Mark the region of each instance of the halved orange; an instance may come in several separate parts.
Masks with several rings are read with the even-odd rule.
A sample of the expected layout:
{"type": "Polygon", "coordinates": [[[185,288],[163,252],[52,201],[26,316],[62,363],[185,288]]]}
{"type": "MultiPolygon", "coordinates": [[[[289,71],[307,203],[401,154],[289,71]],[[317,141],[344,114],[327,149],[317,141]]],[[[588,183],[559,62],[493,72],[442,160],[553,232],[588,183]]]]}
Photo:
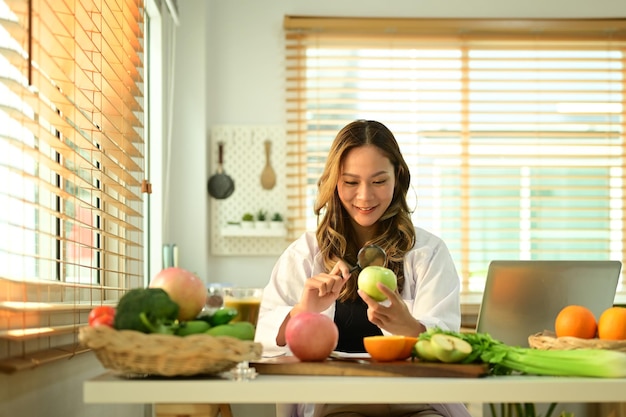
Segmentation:
{"type": "Polygon", "coordinates": [[[376,336],[368,336],[363,338],[364,346],[366,350],[374,360],[381,362],[385,362],[397,360],[397,359],[404,350],[406,341],[404,336],[398,336],[392,335],[388,336],[384,335],[378,335],[376,336]]]}
{"type": "Polygon", "coordinates": [[[403,336],[404,338],[405,344],[403,349],[396,359],[399,360],[404,360],[410,357],[413,351],[413,349],[418,340],[418,337],[403,336]]]}

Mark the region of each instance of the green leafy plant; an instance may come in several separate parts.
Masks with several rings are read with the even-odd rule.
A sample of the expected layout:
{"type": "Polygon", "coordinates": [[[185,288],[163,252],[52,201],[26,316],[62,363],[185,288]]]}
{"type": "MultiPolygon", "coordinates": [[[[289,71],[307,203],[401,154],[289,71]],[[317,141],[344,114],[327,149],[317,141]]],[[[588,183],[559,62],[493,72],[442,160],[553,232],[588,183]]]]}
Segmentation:
{"type": "Polygon", "coordinates": [[[261,221],[265,221],[267,218],[267,211],[263,210],[259,210],[257,213],[257,220],[261,221]]]}
{"type": "Polygon", "coordinates": [[[283,221],[283,218],[281,214],[277,212],[275,213],[274,213],[271,219],[272,221],[276,221],[279,222],[283,221]]]}
{"type": "Polygon", "coordinates": [[[254,215],[251,213],[245,213],[242,217],[242,221],[254,221],[254,215]]]}

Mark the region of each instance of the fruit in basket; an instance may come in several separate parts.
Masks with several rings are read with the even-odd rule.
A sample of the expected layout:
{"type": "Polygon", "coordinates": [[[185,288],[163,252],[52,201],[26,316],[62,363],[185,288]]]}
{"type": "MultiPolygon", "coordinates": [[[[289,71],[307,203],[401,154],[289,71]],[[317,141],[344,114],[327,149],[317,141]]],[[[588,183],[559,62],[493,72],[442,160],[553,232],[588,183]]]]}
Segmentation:
{"type": "Polygon", "coordinates": [[[598,321],[598,335],[599,339],[610,340],[626,340],[626,307],[613,306],[609,308],[602,313],[598,321]]]}
{"type": "Polygon", "coordinates": [[[238,310],[234,308],[230,307],[221,307],[207,317],[208,321],[211,326],[216,326],[229,323],[233,319],[238,315],[238,310]]]}
{"type": "Polygon", "coordinates": [[[387,296],[378,289],[377,284],[380,283],[393,291],[395,291],[397,287],[397,278],[394,272],[390,269],[380,266],[366,266],[359,274],[357,283],[359,289],[366,293],[370,297],[379,302],[387,299],[387,296]]]}
{"type": "Polygon", "coordinates": [[[205,333],[214,336],[228,336],[236,338],[242,340],[253,340],[255,335],[255,328],[253,324],[249,322],[234,322],[230,323],[218,325],[207,330],[205,333]]]}
{"type": "Polygon", "coordinates": [[[178,316],[179,310],[178,304],[174,302],[164,290],[160,288],[138,288],[129,290],[120,299],[117,306],[114,322],[114,328],[120,330],[125,329],[139,331],[145,333],[156,333],[174,334],[176,326],[172,325],[176,322],[178,316]]]}
{"type": "Polygon", "coordinates": [[[597,323],[594,314],[587,307],[579,305],[568,305],[559,312],[555,320],[555,332],[557,337],[575,337],[585,339],[591,339],[595,337],[597,332],[597,323]]]}
{"type": "Polygon", "coordinates": [[[162,270],[155,275],[149,285],[150,288],[161,288],[167,292],[170,297],[179,307],[178,319],[183,321],[188,320],[193,320],[202,310],[205,305],[207,296],[207,291],[203,282],[198,276],[182,268],[176,267],[170,267],[162,270]]]}
{"type": "Polygon", "coordinates": [[[188,336],[188,335],[204,333],[211,328],[210,324],[208,322],[201,320],[190,320],[192,321],[180,322],[175,330],[175,334],[179,336],[188,336]]]}
{"type": "Polygon", "coordinates": [[[111,306],[102,305],[93,308],[90,312],[88,316],[88,324],[93,327],[104,325],[104,326],[113,327],[115,314],[116,312],[115,308],[111,306]]]}
{"type": "Polygon", "coordinates": [[[285,333],[286,342],[293,355],[304,362],[313,362],[325,360],[336,347],[338,342],[338,328],[332,319],[322,313],[302,312],[291,317],[286,326],[285,333]]]}

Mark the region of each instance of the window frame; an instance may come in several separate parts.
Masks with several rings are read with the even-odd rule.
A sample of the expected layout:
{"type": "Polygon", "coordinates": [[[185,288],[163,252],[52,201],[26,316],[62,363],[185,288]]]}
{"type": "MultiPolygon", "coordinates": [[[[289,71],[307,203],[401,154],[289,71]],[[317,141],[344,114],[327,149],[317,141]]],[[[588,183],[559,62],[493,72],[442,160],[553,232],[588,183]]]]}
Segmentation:
{"type": "Polygon", "coordinates": [[[4,32],[0,45],[1,72],[0,86],[12,92],[11,101],[6,96],[0,103],[2,120],[12,120],[12,128],[0,131],[2,149],[12,149],[16,158],[0,160],[0,168],[12,172],[17,182],[32,190],[33,197],[0,187],[0,195],[16,207],[20,204],[30,208],[36,217],[28,220],[18,209],[0,218],[0,229],[13,230],[14,242],[0,247],[0,259],[9,260],[0,267],[0,372],[10,373],[36,367],[87,351],[77,340],[78,329],[87,324],[88,313],[95,306],[105,304],[114,305],[125,291],[144,284],[144,193],[149,189],[144,173],[145,128],[144,123],[144,20],[146,11],[142,0],[115,3],[61,2],[18,3],[0,4],[0,29],[4,32]],[[16,263],[33,266],[27,270],[11,268],[16,263]],[[22,244],[22,237],[27,232],[31,237],[30,244],[22,244]],[[9,43],[10,36],[17,41],[9,43]]]}
{"type": "MultiPolygon", "coordinates": [[[[409,131],[395,122],[393,111],[357,111],[347,106],[357,101],[348,96],[357,90],[358,76],[354,70],[349,81],[354,85],[344,84],[344,106],[332,102],[332,89],[341,83],[342,64],[335,63],[335,78],[322,79],[323,64],[308,68],[306,50],[325,47],[336,50],[353,47],[365,49],[384,44],[406,44],[414,38],[425,45],[430,41],[460,46],[462,65],[468,65],[469,59],[464,45],[514,42],[518,40],[543,38],[547,42],[561,42],[567,38],[573,44],[598,42],[613,43],[614,50],[621,51],[621,73],[625,66],[626,19],[480,19],[346,18],[295,16],[285,16],[286,94],[289,169],[288,196],[292,239],[303,231],[314,229],[317,221],[312,211],[312,202],[316,193],[316,180],[323,166],[324,155],[339,128],[356,118],[373,118],[385,122],[399,138],[409,131]],[[308,87],[307,82],[316,76],[319,87],[308,87]],[[307,116],[317,111],[321,115],[317,118],[307,116]]],[[[459,226],[461,255],[456,259],[464,294],[481,293],[488,262],[485,258],[483,270],[477,270],[470,260],[472,254],[470,228],[466,224],[459,226]]],[[[621,178],[624,167],[624,158],[608,182],[614,182],[610,189],[618,195],[612,198],[611,206],[619,204],[620,215],[611,219],[611,229],[605,232],[613,234],[614,224],[622,230],[619,237],[609,237],[617,243],[602,258],[623,260],[626,255],[626,248],[619,244],[626,233],[623,224],[624,216],[623,197],[626,193],[621,178]]],[[[624,149],[624,131],[626,82],[622,74],[620,89],[616,94],[621,94],[620,121],[611,127],[621,144],[615,146],[616,152],[624,149]]],[[[456,131],[463,141],[458,145],[460,153],[468,154],[469,144],[466,140],[473,133],[464,127],[456,131]]],[[[470,89],[464,85],[465,101],[459,101],[459,118],[470,118],[468,107],[470,89]]],[[[459,181],[469,182],[469,166],[464,163],[459,181]]],[[[626,286],[622,279],[617,292],[626,295],[626,286]]],[[[415,208],[415,195],[409,195],[410,202],[415,208]]],[[[541,133],[558,137],[559,131],[541,133]]],[[[445,139],[446,131],[434,133],[445,139]]],[[[469,82],[469,77],[460,76],[461,82],[469,82]]],[[[460,193],[469,193],[469,189],[463,187],[460,193]]],[[[449,242],[445,235],[433,230],[449,242]]],[[[496,253],[489,259],[499,259],[496,253]]]]}

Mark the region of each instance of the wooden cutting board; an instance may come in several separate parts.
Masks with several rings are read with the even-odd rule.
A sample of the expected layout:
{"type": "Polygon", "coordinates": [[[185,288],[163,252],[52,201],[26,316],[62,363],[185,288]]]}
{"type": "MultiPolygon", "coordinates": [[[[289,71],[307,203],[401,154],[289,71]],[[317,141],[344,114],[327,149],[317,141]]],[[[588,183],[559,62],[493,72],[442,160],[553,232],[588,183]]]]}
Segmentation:
{"type": "Polygon", "coordinates": [[[414,361],[409,360],[392,362],[377,362],[369,360],[330,359],[320,362],[302,362],[292,356],[284,356],[280,357],[264,359],[260,361],[250,363],[259,374],[292,375],[312,375],[343,376],[426,377],[437,377],[476,378],[486,375],[488,371],[488,364],[451,364],[414,361]]]}

